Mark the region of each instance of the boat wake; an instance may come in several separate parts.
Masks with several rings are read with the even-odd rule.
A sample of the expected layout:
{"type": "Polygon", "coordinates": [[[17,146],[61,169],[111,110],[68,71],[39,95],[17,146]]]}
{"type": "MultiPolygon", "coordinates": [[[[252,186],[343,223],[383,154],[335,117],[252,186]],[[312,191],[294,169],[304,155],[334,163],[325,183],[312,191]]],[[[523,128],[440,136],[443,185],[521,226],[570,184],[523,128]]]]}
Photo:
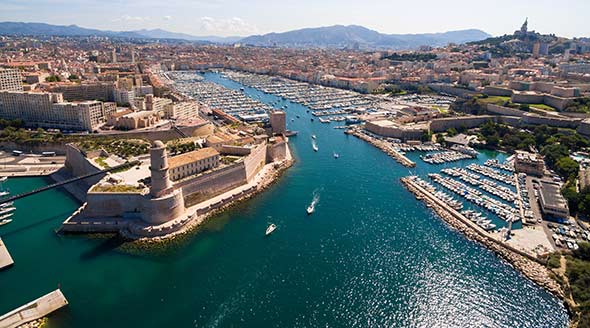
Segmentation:
{"type": "Polygon", "coordinates": [[[307,207],[307,211],[308,215],[310,215],[315,211],[315,207],[319,202],[320,198],[320,194],[316,191],[314,191],[314,195],[311,204],[307,207]]]}

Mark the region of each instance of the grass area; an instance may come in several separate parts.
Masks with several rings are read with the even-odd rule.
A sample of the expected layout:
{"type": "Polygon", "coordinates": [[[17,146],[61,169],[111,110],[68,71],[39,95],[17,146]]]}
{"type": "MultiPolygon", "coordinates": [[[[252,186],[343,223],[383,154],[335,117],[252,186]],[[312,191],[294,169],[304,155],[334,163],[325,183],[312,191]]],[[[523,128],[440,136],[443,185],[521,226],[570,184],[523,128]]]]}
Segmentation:
{"type": "Polygon", "coordinates": [[[547,111],[556,111],[556,109],[550,106],[543,104],[528,104],[529,107],[535,108],[547,111]]]}
{"type": "Polygon", "coordinates": [[[129,185],[98,185],[93,188],[92,192],[108,192],[129,193],[135,193],[140,192],[144,189],[137,186],[129,185]]]}
{"type": "Polygon", "coordinates": [[[479,98],[478,101],[482,103],[489,104],[493,104],[497,105],[502,106],[506,103],[511,101],[511,97],[507,96],[490,96],[486,98],[479,98]]]}
{"type": "Polygon", "coordinates": [[[101,166],[101,167],[107,169],[105,168],[110,168],[110,167],[105,161],[106,158],[104,157],[97,157],[95,160],[95,162],[101,166]]]}
{"type": "Polygon", "coordinates": [[[90,139],[86,139],[78,143],[79,148],[86,151],[97,150],[102,148],[110,154],[114,154],[123,158],[128,158],[132,156],[136,156],[148,153],[150,146],[148,141],[137,139],[109,139],[94,138],[90,139]]]}

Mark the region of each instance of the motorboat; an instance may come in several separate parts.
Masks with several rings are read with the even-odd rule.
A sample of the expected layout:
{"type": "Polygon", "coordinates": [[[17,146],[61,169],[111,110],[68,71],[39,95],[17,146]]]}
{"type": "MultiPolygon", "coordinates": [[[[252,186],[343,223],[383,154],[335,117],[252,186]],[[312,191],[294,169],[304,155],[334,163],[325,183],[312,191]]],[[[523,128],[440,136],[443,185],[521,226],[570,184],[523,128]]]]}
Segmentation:
{"type": "Polygon", "coordinates": [[[15,203],[11,201],[12,202],[8,202],[0,204],[0,208],[9,207],[13,205],[15,203]]]}
{"type": "Polygon", "coordinates": [[[339,158],[339,154],[335,152],[333,154],[334,158],[337,158],[335,159],[339,158]]]}
{"type": "Polygon", "coordinates": [[[267,236],[274,232],[276,230],[277,226],[274,224],[270,224],[267,228],[265,234],[267,236]]]}
{"type": "Polygon", "coordinates": [[[306,211],[308,215],[312,215],[310,214],[314,213],[315,209],[315,203],[313,202],[307,207],[306,211]]]}
{"type": "Polygon", "coordinates": [[[0,226],[7,224],[13,221],[11,220],[13,219],[2,219],[4,220],[0,220],[0,226]]]}
{"type": "Polygon", "coordinates": [[[1,215],[12,212],[13,211],[17,209],[14,207],[6,207],[1,209],[0,210],[0,215],[1,215]]]}
{"type": "Polygon", "coordinates": [[[312,134],[311,137],[312,139],[316,139],[316,135],[314,134],[312,134]]]}

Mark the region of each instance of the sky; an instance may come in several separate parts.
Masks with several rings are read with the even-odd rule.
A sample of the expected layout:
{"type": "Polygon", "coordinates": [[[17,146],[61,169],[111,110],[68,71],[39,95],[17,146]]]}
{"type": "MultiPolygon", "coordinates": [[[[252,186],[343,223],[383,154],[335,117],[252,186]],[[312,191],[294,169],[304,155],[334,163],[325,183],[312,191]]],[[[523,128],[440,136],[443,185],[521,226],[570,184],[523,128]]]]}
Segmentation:
{"type": "Polygon", "coordinates": [[[39,22],[60,25],[74,24],[82,27],[116,31],[158,28],[200,36],[210,35],[223,36],[243,36],[273,32],[282,32],[299,28],[335,25],[361,25],[387,34],[428,33],[473,28],[480,29],[493,35],[510,34],[521,26],[527,16],[529,20],[529,30],[566,37],[583,36],[590,37],[590,0],[468,0],[417,0],[413,1],[381,0],[178,0],[0,0],[0,21],[39,22]]]}

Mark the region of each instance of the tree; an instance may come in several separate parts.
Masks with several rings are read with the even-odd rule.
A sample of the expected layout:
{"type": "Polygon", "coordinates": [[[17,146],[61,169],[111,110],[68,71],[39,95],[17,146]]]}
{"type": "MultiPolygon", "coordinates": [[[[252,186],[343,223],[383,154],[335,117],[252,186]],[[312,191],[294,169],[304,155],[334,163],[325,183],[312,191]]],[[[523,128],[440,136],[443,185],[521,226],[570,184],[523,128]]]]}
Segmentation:
{"type": "Polygon", "coordinates": [[[558,173],[563,177],[569,180],[570,179],[575,179],[578,173],[579,169],[579,164],[575,161],[569,157],[561,157],[557,162],[555,168],[558,173]]]}

